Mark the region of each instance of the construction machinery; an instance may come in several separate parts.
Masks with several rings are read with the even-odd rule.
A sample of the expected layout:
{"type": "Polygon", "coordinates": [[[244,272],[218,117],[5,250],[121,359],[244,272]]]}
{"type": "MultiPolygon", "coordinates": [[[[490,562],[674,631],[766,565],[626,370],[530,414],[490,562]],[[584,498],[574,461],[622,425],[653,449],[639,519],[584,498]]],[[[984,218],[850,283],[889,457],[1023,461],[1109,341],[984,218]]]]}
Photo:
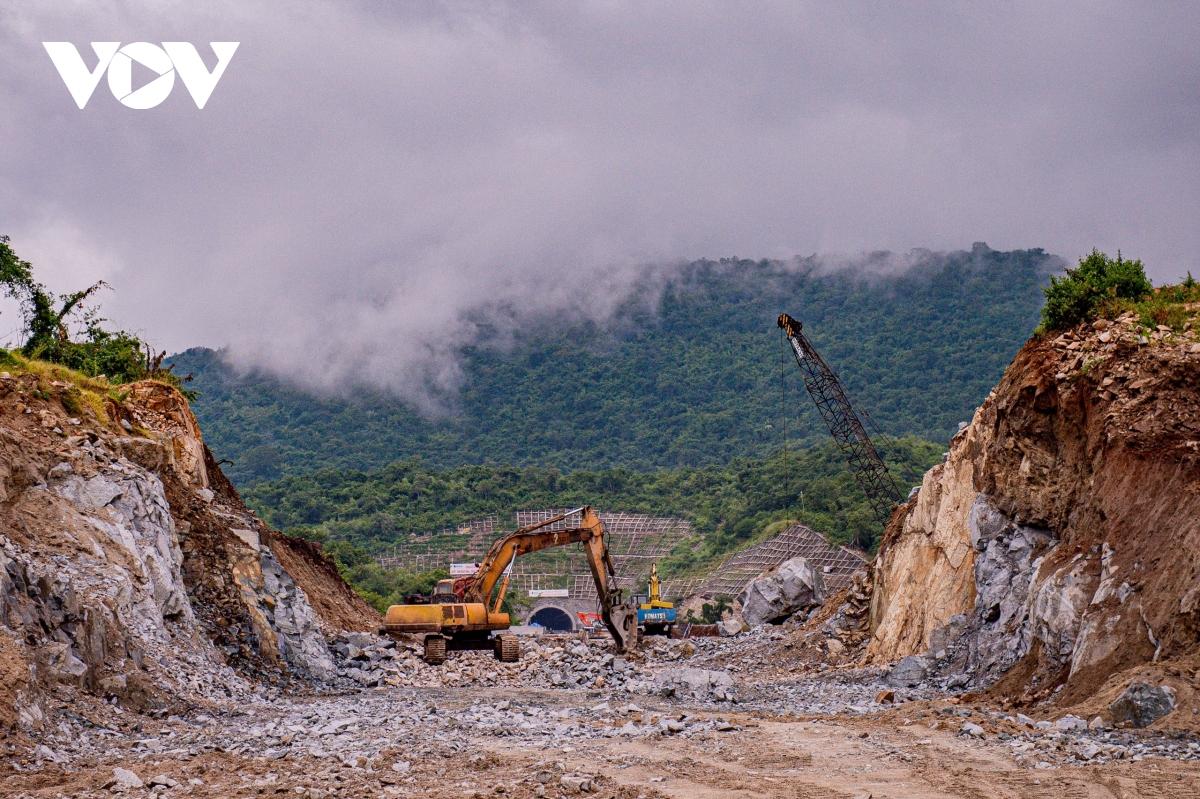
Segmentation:
{"type": "Polygon", "coordinates": [[[670,635],[672,628],[676,621],[677,614],[673,603],[662,599],[661,594],[661,584],[657,574],[656,564],[652,564],[647,595],[636,597],[638,629],[647,635],[670,635]]]}
{"type": "Polygon", "coordinates": [[[589,612],[576,612],[579,623],[579,629],[589,634],[599,633],[603,628],[603,621],[599,613],[589,612]]]}
{"type": "Polygon", "coordinates": [[[615,587],[615,571],[606,543],[604,526],[596,512],[588,505],[521,528],[495,542],[472,575],[439,581],[428,604],[414,603],[390,606],[386,613],[383,628],[388,634],[420,634],[424,636],[424,659],[431,664],[444,663],[448,650],[491,649],[501,662],[516,662],[521,651],[516,636],[501,632],[510,628],[510,615],[501,611],[508,584],[507,570],[515,557],[548,548],[576,543],[582,543],[596,587],[601,617],[618,651],[630,651],[637,643],[637,612],[633,605],[622,602],[621,590],[615,587]],[[576,516],[580,519],[578,526],[565,528],[559,525],[576,516]]]}
{"type": "Polygon", "coordinates": [[[900,500],[900,492],[859,417],[850,402],[837,376],[803,334],[801,322],[782,312],[777,321],[779,327],[784,331],[803,374],[804,383],[820,414],[839,448],[847,458],[852,471],[881,525],[886,525],[894,507],[900,500]]]}

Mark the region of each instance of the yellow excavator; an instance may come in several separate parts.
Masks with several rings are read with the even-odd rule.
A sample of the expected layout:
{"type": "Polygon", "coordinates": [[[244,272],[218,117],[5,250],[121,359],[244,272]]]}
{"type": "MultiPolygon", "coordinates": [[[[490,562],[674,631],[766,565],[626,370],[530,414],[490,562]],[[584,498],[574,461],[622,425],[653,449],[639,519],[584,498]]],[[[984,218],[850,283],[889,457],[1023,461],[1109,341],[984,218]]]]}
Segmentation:
{"type": "Polygon", "coordinates": [[[510,628],[510,615],[500,611],[508,584],[507,570],[515,557],[548,548],[576,543],[583,544],[599,599],[601,617],[618,651],[630,651],[637,643],[637,609],[622,600],[621,591],[615,587],[615,573],[605,538],[605,528],[597,513],[588,505],[519,529],[494,543],[473,575],[439,581],[428,604],[391,605],[386,612],[383,628],[387,634],[424,634],[424,660],[435,665],[445,662],[448,650],[492,650],[500,662],[517,662],[521,654],[516,635],[500,633],[510,628]],[[578,527],[547,529],[574,516],[580,516],[578,527]]]}

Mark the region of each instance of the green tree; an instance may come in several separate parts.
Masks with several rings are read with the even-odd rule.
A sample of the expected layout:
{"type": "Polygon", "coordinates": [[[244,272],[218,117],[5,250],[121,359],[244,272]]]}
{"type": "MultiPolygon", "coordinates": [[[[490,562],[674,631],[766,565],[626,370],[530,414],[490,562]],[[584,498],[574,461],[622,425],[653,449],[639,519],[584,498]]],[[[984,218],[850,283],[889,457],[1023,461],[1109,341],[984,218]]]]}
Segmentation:
{"type": "Polygon", "coordinates": [[[1096,316],[1102,304],[1107,301],[1120,299],[1136,301],[1143,299],[1154,290],[1140,260],[1125,260],[1119,251],[1115,260],[1095,249],[1089,255],[1081,259],[1075,268],[1067,270],[1064,276],[1051,278],[1050,283],[1044,290],[1046,301],[1042,311],[1042,330],[1049,331],[1066,329],[1096,316]]]}
{"type": "Polygon", "coordinates": [[[21,301],[26,295],[29,286],[33,283],[32,265],[18,257],[9,244],[10,238],[4,235],[0,235],[0,284],[3,288],[6,296],[21,301]]]}
{"type": "Polygon", "coordinates": [[[22,347],[22,352],[31,357],[38,357],[39,352],[54,349],[69,341],[68,325],[72,316],[79,314],[90,327],[95,315],[88,315],[84,301],[108,284],[98,281],[85,289],[56,297],[45,286],[34,279],[32,265],[27,261],[20,259],[12,248],[9,236],[0,236],[0,281],[4,285],[6,295],[20,302],[27,339],[22,347]]]}

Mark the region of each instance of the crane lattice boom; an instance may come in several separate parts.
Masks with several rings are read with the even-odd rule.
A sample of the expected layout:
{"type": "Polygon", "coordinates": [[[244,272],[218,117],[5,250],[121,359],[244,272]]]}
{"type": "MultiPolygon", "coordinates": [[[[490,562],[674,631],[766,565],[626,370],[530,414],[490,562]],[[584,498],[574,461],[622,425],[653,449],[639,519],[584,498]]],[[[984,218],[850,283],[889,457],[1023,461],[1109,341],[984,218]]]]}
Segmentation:
{"type": "Polygon", "coordinates": [[[803,334],[800,322],[783,312],[778,319],[778,326],[784,330],[793,350],[807,389],[837,445],[846,456],[853,472],[881,524],[886,526],[893,508],[900,500],[899,490],[849,400],[838,378],[803,334]]]}

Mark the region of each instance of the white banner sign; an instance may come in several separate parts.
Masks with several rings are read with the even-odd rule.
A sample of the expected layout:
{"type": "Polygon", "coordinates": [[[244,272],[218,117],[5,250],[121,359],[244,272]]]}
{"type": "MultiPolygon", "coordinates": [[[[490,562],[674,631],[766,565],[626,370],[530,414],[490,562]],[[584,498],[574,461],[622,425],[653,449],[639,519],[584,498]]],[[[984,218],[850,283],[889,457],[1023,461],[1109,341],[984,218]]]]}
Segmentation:
{"type": "Polygon", "coordinates": [[[534,598],[569,598],[569,593],[568,589],[535,589],[528,592],[529,597],[534,598]]]}

